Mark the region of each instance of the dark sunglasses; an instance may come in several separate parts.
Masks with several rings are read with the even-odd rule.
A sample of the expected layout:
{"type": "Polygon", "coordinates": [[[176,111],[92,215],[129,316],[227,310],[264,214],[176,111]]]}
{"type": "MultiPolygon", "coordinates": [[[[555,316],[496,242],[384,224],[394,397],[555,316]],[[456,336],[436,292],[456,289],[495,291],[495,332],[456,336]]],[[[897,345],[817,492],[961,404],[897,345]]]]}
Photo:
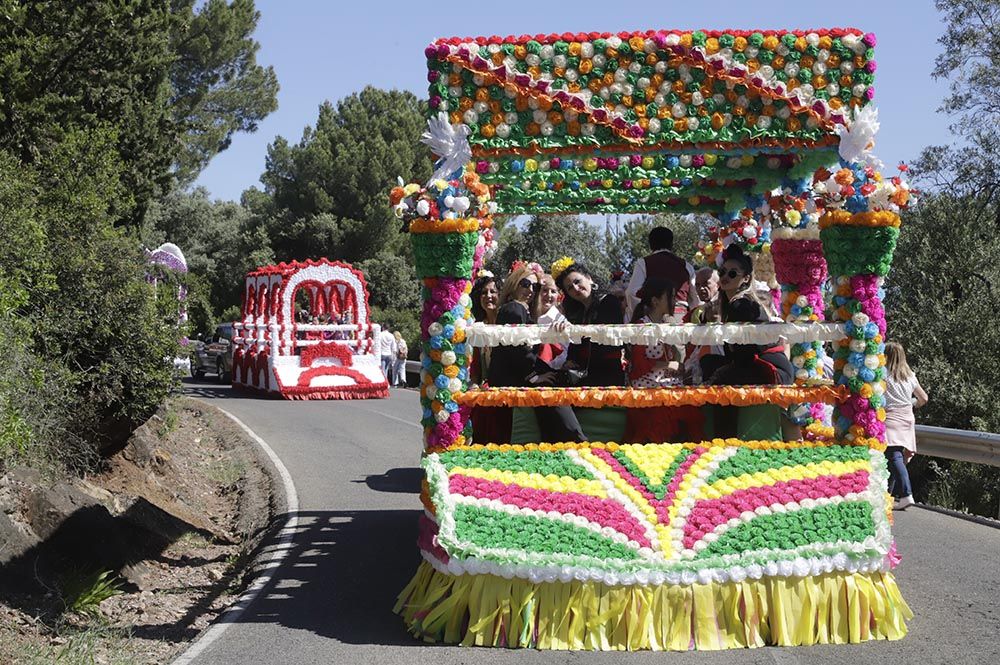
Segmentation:
{"type": "Polygon", "coordinates": [[[533,282],[527,278],[522,278],[518,283],[519,286],[526,289],[530,289],[531,291],[535,292],[539,291],[541,285],[538,281],[533,282]]]}
{"type": "Polygon", "coordinates": [[[734,269],[730,269],[728,272],[721,268],[717,270],[720,277],[724,277],[728,275],[729,279],[734,279],[741,275],[741,273],[734,269]]]}

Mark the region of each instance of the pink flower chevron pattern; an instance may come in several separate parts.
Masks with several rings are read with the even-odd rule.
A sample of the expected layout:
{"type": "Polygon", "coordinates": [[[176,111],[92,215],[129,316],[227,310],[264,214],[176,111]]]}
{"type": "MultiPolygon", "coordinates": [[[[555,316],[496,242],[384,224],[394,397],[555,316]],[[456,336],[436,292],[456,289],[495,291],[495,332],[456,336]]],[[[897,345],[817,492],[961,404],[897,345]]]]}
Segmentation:
{"type": "Polygon", "coordinates": [[[463,445],[424,457],[428,481],[420,545],[426,559],[452,574],[467,572],[545,579],[547,575],[621,583],[694,583],[706,576],[717,581],[767,575],[807,575],[838,570],[853,572],[884,569],[891,544],[884,492],[885,460],[878,450],[829,442],[803,448],[745,444],[717,440],[698,444],[579,444],[463,445]]]}

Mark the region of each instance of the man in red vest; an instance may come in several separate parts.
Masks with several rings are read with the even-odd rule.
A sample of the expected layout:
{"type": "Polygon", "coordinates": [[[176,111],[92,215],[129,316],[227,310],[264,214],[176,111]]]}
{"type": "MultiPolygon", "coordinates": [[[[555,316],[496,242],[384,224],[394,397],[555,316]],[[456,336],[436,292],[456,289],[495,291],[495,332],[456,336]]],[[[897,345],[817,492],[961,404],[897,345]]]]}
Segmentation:
{"type": "Polygon", "coordinates": [[[651,230],[648,237],[651,253],[636,262],[632,272],[632,276],[626,291],[626,321],[631,320],[632,313],[639,301],[637,294],[648,277],[655,277],[669,282],[676,288],[675,310],[671,322],[680,323],[686,319],[689,311],[701,304],[695,284],[695,270],[691,263],[673,253],[673,234],[670,228],[659,226],[651,230]]]}

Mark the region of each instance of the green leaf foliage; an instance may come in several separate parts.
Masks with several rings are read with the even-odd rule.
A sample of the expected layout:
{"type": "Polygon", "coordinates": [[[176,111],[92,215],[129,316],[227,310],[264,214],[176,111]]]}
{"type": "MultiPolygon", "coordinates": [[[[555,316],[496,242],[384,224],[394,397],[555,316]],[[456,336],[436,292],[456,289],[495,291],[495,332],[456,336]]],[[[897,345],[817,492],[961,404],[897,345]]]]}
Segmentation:
{"type": "Polygon", "coordinates": [[[130,195],[114,201],[113,216],[116,220],[138,221],[145,203],[168,183],[174,143],[168,107],[169,87],[167,76],[173,58],[170,47],[170,10],[163,0],[121,0],[113,3],[12,0],[4,3],[0,26],[0,147],[27,164],[35,164],[55,149],[73,132],[112,126],[116,129],[115,153],[128,168],[120,170],[121,185],[130,195]]]}
{"type": "Polygon", "coordinates": [[[315,127],[307,127],[299,143],[292,145],[282,136],[269,146],[265,172],[261,178],[273,206],[269,232],[276,258],[282,260],[326,257],[353,262],[372,257],[383,249],[397,249],[401,244],[398,231],[399,224],[387,203],[388,192],[400,176],[409,181],[424,181],[431,173],[431,156],[418,140],[425,127],[425,103],[408,92],[386,91],[369,87],[334,104],[325,101],[320,107],[315,127]]]}
{"type": "Polygon", "coordinates": [[[497,252],[488,263],[488,268],[501,278],[507,275],[513,261],[520,260],[538,262],[547,272],[552,262],[564,256],[569,256],[586,265],[600,283],[607,285],[611,269],[604,250],[602,233],[599,228],[574,215],[540,215],[529,217],[522,227],[512,223],[505,225],[499,235],[497,252]]]}
{"type": "Polygon", "coordinates": [[[169,76],[171,85],[170,106],[173,121],[179,137],[179,148],[174,158],[174,170],[180,185],[189,184],[217,153],[228,148],[235,132],[255,132],[259,122],[277,108],[278,83],[273,68],[257,65],[256,56],[259,45],[252,37],[260,16],[253,0],[210,0],[200,3],[193,0],[172,0],[173,27],[171,34],[171,45],[174,57],[169,76]]]}

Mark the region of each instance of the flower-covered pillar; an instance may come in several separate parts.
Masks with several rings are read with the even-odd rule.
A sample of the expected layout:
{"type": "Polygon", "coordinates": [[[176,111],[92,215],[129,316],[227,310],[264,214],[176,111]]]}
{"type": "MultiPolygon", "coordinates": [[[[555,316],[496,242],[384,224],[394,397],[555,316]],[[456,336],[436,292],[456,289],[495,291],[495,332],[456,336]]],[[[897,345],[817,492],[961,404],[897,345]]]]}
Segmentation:
{"type": "Polygon", "coordinates": [[[421,424],[424,428],[425,450],[441,449],[464,443],[471,435],[470,407],[459,406],[454,397],[468,389],[468,375],[472,349],[465,343],[465,329],[472,321],[470,294],[473,275],[481,264],[492,241],[492,205],[489,200],[489,190],[471,170],[463,175],[461,169],[450,174],[448,180],[437,178],[425,187],[413,184],[394,188],[389,199],[410,234],[417,274],[422,283],[420,403],[422,408],[421,424]]]}
{"type": "MultiPolygon", "coordinates": [[[[773,232],[774,237],[770,249],[774,261],[776,277],[781,285],[781,314],[787,322],[818,322],[824,320],[823,285],[827,277],[827,266],[823,253],[823,249],[817,228],[776,228],[773,232]]],[[[795,380],[798,385],[824,379],[824,361],[825,353],[823,343],[819,341],[792,344],[791,349],[791,361],[796,370],[795,380]]],[[[814,404],[800,409],[792,416],[801,424],[807,424],[822,419],[824,404],[814,404]]]]}
{"type": "Polygon", "coordinates": [[[885,444],[884,410],[885,368],[884,344],[886,324],[882,301],[882,281],[889,270],[899,231],[900,217],[894,212],[884,210],[875,212],[863,211],[832,210],[825,213],[820,220],[822,246],[830,272],[834,276],[833,315],[835,320],[846,322],[846,337],[837,343],[834,357],[835,383],[849,387],[850,396],[835,409],[834,422],[837,437],[849,441],[885,444]]]}

